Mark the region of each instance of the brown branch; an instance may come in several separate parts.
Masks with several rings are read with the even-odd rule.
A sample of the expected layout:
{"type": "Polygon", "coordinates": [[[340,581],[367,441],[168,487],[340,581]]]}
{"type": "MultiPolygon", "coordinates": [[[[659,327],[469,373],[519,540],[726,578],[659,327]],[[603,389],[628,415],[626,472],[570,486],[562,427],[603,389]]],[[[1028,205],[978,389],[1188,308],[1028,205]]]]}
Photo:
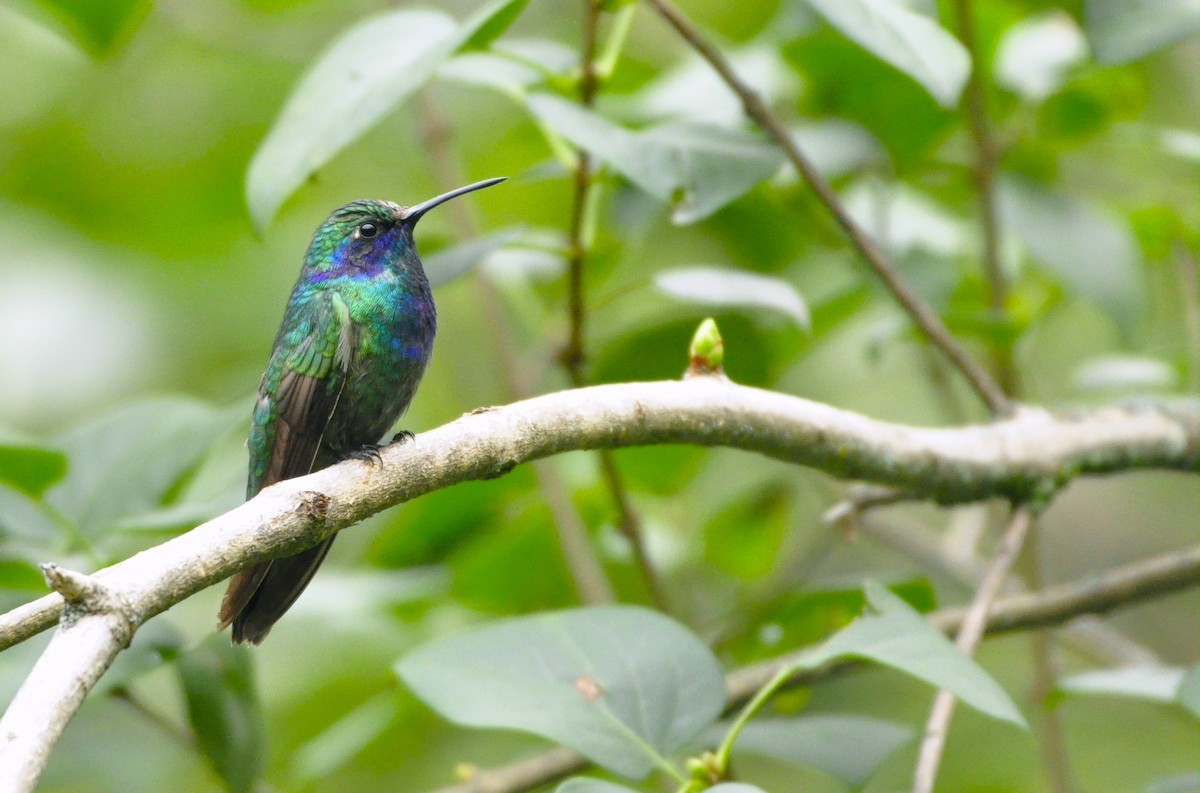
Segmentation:
{"type": "MultiPolygon", "coordinates": [[[[1098,614],[1195,587],[1200,583],[1200,545],[1130,564],[1037,593],[1005,598],[994,603],[989,610],[985,626],[985,635],[1061,624],[1081,615],[1098,614]]],[[[557,748],[505,766],[478,771],[466,782],[439,789],[436,793],[519,793],[546,785],[588,767],[585,759],[567,749],[557,748]]],[[[728,695],[726,713],[736,711],[785,667],[795,664],[809,651],[805,648],[774,659],[738,669],[725,676],[728,695]]],[[[816,669],[798,672],[786,683],[790,687],[811,685],[868,665],[864,662],[840,662],[816,669]]],[[[944,609],[929,615],[930,621],[941,631],[952,635],[961,631],[968,609],[944,609]]]]}
{"type": "MultiPolygon", "coordinates": [[[[561,351],[559,358],[572,385],[578,388],[586,385],[586,330],[587,310],[585,296],[584,276],[589,250],[587,231],[589,203],[593,198],[593,164],[590,152],[578,148],[572,181],[573,189],[568,235],[567,273],[567,309],[569,325],[568,339],[561,351]]],[[[622,477],[610,452],[601,449],[598,453],[602,477],[616,511],[618,528],[629,543],[634,560],[644,580],[652,601],[659,608],[665,610],[667,603],[665,591],[649,558],[642,534],[641,522],[632,506],[622,477]]],[[[600,83],[595,63],[601,7],[600,0],[583,0],[584,11],[579,90],[580,103],[587,108],[593,107],[600,83]]]]}
{"type": "MultiPolygon", "coordinates": [[[[615,602],[615,596],[600,561],[591,545],[585,525],[553,463],[549,461],[533,462],[535,479],[543,501],[552,516],[564,562],[581,602],[591,604],[615,602]]],[[[478,270],[476,281],[490,333],[486,334],[492,341],[498,376],[504,387],[506,401],[521,399],[534,394],[534,389],[514,342],[511,323],[495,287],[485,272],[478,270]]],[[[425,143],[435,175],[445,190],[465,182],[459,163],[449,144],[453,128],[427,90],[420,93],[420,107],[425,143]]],[[[463,237],[476,237],[479,231],[468,202],[450,202],[455,211],[455,224],[463,237]]]]}
{"type": "MultiPolygon", "coordinates": [[[[983,246],[983,261],[993,320],[1001,321],[1007,317],[1008,281],[1000,255],[998,215],[994,179],[998,147],[990,128],[984,79],[983,62],[978,50],[973,12],[973,0],[956,0],[956,13],[959,38],[971,57],[972,66],[965,89],[969,128],[975,151],[975,163],[972,173],[977,191],[983,246]]],[[[1008,342],[994,341],[990,346],[997,379],[1006,393],[1011,395],[1017,393],[1017,382],[1011,346],[1008,342]]]]}
{"type": "Polygon", "coordinates": [[[781,122],[768,108],[758,93],[738,76],[726,58],[682,12],[668,0],[647,0],[671,25],[712,67],[741,100],[745,113],[762,127],[768,135],[784,152],[791,163],[806,180],[845,233],[853,246],[879,277],[892,295],[931,343],[940,349],[966,379],[994,414],[1006,414],[1011,408],[1009,400],[998,384],[957,342],[940,318],[900,276],[865,230],[856,222],[831,187],[802,152],[781,122]]]}
{"type": "MultiPolygon", "coordinates": [[[[984,633],[990,609],[1000,593],[1024,545],[1025,539],[1033,522],[1033,514],[1027,506],[1017,506],[1014,510],[997,552],[992,559],[956,634],[955,644],[966,656],[972,656],[984,633]]],[[[937,693],[928,719],[915,770],[913,789],[914,793],[932,793],[956,700],[951,692],[943,690],[937,693]]]]}

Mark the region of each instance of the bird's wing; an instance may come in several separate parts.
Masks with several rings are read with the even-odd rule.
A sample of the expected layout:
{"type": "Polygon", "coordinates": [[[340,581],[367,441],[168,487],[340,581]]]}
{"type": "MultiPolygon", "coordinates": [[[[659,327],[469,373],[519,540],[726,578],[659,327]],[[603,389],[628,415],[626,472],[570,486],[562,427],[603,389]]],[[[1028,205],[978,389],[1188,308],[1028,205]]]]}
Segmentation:
{"type": "MultiPolygon", "coordinates": [[[[293,322],[285,322],[260,387],[252,419],[249,444],[251,460],[248,484],[248,497],[274,482],[308,473],[335,460],[320,460],[322,440],[346,383],[354,347],[354,329],[346,303],[335,293],[318,293],[309,300],[293,322]]],[[[219,615],[219,628],[234,624],[234,640],[260,641],[305,588],[328,550],[332,537],[318,546],[291,557],[262,563],[232,576],[219,615]]]]}

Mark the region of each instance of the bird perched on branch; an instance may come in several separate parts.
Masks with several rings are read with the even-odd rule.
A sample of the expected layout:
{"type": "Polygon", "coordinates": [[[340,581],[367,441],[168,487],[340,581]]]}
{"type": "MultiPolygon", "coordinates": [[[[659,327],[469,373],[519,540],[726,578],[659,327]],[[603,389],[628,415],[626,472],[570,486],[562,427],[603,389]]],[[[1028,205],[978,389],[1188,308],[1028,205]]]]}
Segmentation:
{"type": "MultiPolygon", "coordinates": [[[[248,443],[250,456],[247,497],[280,480],[307,474],[349,457],[376,457],[379,441],[410,404],[431,355],[436,328],[436,306],[413,239],[414,225],[431,209],[460,195],[500,183],[501,177],[464,186],[409,208],[378,200],[358,200],[340,207],[318,228],[307,251],[301,273],[289,299],[254,405],[248,443]]],[[[266,561],[232,576],[219,612],[219,630],[231,624],[233,642],[260,643],[309,583],[333,542],[333,536],[296,555],[266,561]]]]}

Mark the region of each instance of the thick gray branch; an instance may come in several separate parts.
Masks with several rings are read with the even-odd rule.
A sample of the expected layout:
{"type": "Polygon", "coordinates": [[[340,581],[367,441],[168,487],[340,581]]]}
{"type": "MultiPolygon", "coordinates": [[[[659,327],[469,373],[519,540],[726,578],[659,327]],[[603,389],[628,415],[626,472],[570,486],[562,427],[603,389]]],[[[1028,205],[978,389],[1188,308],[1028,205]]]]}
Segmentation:
{"type": "MultiPolygon", "coordinates": [[[[884,484],[942,503],[962,503],[999,496],[1017,500],[1040,500],[1076,475],[1103,474],[1141,468],[1196,470],[1200,453],[1200,412],[1193,408],[1104,407],[1061,416],[1030,408],[997,423],[948,429],[918,428],[879,421],[808,400],[735,384],[720,378],[701,377],[678,381],[606,385],[553,393],[498,408],[480,410],[382,452],[383,466],[351,461],[267,488],[253,500],[176,538],[97,573],[97,578],[126,598],[142,621],[254,562],[297,551],[384,508],[460,482],[497,477],[525,462],[573,450],[678,443],[737,448],[820,469],[836,476],[884,484]]],[[[0,651],[51,626],[61,610],[62,598],[54,594],[0,616],[0,651]]]]}
{"type": "Polygon", "coordinates": [[[60,735],[89,692],[122,649],[128,645],[136,629],[136,622],[120,596],[94,578],[48,564],[42,566],[47,582],[61,594],[68,604],[60,627],[0,719],[0,791],[32,791],[60,735]]]}
{"type": "Polygon", "coordinates": [[[0,617],[0,650],[49,626],[69,601],[66,619],[4,717],[0,740],[0,765],[11,778],[10,790],[30,790],[59,732],[139,624],[198,591],[254,563],[298,551],[382,509],[459,482],[497,477],[522,463],[573,450],[679,443],[739,448],[823,470],[837,476],[874,481],[948,504],[998,496],[1039,502],[1075,475],[1108,473],[1135,468],[1196,469],[1200,415],[1194,410],[1103,408],[1064,417],[1027,409],[995,424],[954,429],[924,429],[886,423],[802,399],[734,384],[722,378],[698,377],[682,381],[597,386],[546,395],[500,408],[481,410],[382,452],[382,463],[352,461],[269,487],[249,502],[182,535],[87,578],[50,567],[47,578],[62,592],[0,617]]]}

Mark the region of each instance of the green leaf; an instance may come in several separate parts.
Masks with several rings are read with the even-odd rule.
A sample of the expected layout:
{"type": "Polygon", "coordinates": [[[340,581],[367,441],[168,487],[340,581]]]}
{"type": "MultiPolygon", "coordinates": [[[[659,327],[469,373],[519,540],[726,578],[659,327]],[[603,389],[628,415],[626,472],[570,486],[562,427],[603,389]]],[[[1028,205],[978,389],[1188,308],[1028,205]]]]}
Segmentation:
{"type": "Polygon", "coordinates": [[[795,719],[757,718],[743,728],[734,746],[734,751],[762,755],[818,769],[835,777],[855,789],[861,788],[884,762],[898,749],[913,738],[914,732],[911,728],[885,721],[860,716],[838,715],[822,715],[795,719]]]}
{"type": "Polygon", "coordinates": [[[757,136],[742,132],[684,122],[670,122],[639,131],[632,131],[617,125],[575,104],[549,94],[534,94],[527,98],[529,108],[540,120],[577,146],[590,152],[645,192],[670,205],[673,223],[684,224],[702,220],[777,172],[784,159],[776,148],[757,136]]]}
{"type": "Polygon", "coordinates": [[[573,777],[563,782],[555,789],[555,793],[638,793],[629,787],[604,780],[585,777],[573,777]]]}
{"type": "Polygon", "coordinates": [[[1184,676],[1179,685],[1176,696],[1178,702],[1196,717],[1200,719],[1200,664],[1196,664],[1186,671],[1184,676]]]}
{"type": "Polygon", "coordinates": [[[436,252],[422,259],[431,287],[443,286],[464,275],[500,248],[514,241],[521,236],[521,228],[509,228],[473,239],[436,252]]]}
{"type": "Polygon", "coordinates": [[[1055,193],[1032,183],[1006,178],[999,183],[999,201],[1004,220],[1021,239],[1032,255],[1073,291],[1092,300],[1127,328],[1132,324],[1142,308],[1144,286],[1140,276],[1141,256],[1135,239],[1127,223],[1116,216],[1066,195],[1055,193]]]}
{"type": "Polygon", "coordinates": [[[0,482],[5,482],[29,496],[38,497],[52,484],[62,478],[67,468],[67,458],[61,452],[11,440],[0,440],[0,482]]]}
{"type": "Polygon", "coordinates": [[[468,35],[459,45],[458,49],[465,51],[484,49],[502,35],[528,5],[530,0],[502,0],[487,5],[463,25],[468,35]]]}
{"type": "Polygon", "coordinates": [[[1088,53],[1087,42],[1075,21],[1064,11],[1056,9],[1018,22],[1006,31],[997,50],[994,69],[997,82],[1025,99],[1039,101],[1056,92],[1063,84],[1070,69],[1086,60],[1088,53]]]}
{"type": "Polygon", "coordinates": [[[720,667],[708,648],[681,624],[643,607],[607,606],[553,612],[501,622],[427,644],[402,659],[395,669],[416,695],[448,719],[468,726],[508,728],[530,732],[575,749],[604,768],[631,778],[643,778],[668,755],[702,732],[718,717],[725,703],[725,686],[720,667]]]}
{"type": "Polygon", "coordinates": [[[805,656],[803,668],[814,668],[836,659],[850,657],[867,659],[893,668],[954,694],[965,703],[985,714],[1028,729],[1024,718],[1002,687],[970,658],[962,653],[924,618],[897,596],[878,583],[868,581],[865,586],[868,608],[861,617],[805,656]]]}
{"type": "Polygon", "coordinates": [[[150,0],[105,0],[101,3],[94,0],[36,0],[38,5],[44,9],[67,29],[80,45],[95,55],[108,55],[128,39],[149,13],[152,7],[150,0]]]}
{"type": "Polygon", "coordinates": [[[46,584],[43,576],[38,568],[34,564],[24,561],[12,559],[0,559],[0,589],[28,592],[36,592],[39,596],[46,592],[46,584]]]}
{"type": "MultiPolygon", "coordinates": [[[[59,521],[45,502],[4,484],[0,484],[0,539],[7,554],[21,556],[28,561],[40,562],[57,555],[64,549],[69,536],[70,526],[59,521]]],[[[37,588],[44,591],[44,583],[39,572],[38,577],[41,582],[37,588]]]]}
{"type": "Polygon", "coordinates": [[[1154,780],[1145,787],[1144,793],[1200,793],[1200,773],[1186,773],[1168,777],[1164,777],[1154,780]]]}
{"type": "Polygon", "coordinates": [[[1086,0],[1085,27],[1097,60],[1104,63],[1122,63],[1135,60],[1176,42],[1195,37],[1197,29],[1200,25],[1200,0],[1086,0]]]}
{"type": "Polygon", "coordinates": [[[1167,361],[1146,356],[1118,355],[1106,355],[1082,361],[1074,373],[1074,378],[1077,388],[1086,391],[1134,391],[1169,390],[1175,387],[1178,379],[1176,371],[1167,361]]]}
{"type": "Polygon", "coordinates": [[[1124,668],[1090,671],[1062,679],[1056,689],[1057,696],[1093,695],[1128,697],[1167,704],[1180,704],[1196,715],[1200,715],[1200,684],[1198,678],[1200,667],[1183,668],[1160,666],[1139,666],[1124,668]]]}
{"type": "Polygon", "coordinates": [[[698,266],[666,270],[655,275],[655,285],[666,294],[686,301],[709,305],[767,310],[783,314],[804,330],[810,330],[811,320],[807,304],[797,289],[790,283],[780,278],[726,268],[698,266]]]}
{"type": "Polygon", "coordinates": [[[231,645],[225,637],[213,633],[205,642],[181,656],[176,663],[186,702],[188,718],[199,748],[225,782],[232,793],[246,793],[253,790],[265,764],[266,754],[265,731],[253,679],[250,651],[243,645],[231,645]]]}
{"type": "Polygon", "coordinates": [[[910,10],[896,0],[807,0],[808,4],[828,22],[846,36],[882,60],[908,75],[917,82],[944,107],[952,108],[956,105],[971,68],[970,57],[965,48],[933,19],[910,10]]]}
{"type": "MultiPolygon", "coordinates": [[[[234,411],[218,410],[197,401],[179,398],[164,398],[128,405],[60,436],[56,441],[72,462],[65,478],[47,493],[47,500],[86,534],[95,534],[123,518],[148,512],[162,505],[165,498],[181,477],[194,468],[217,436],[233,427],[234,411]]],[[[244,420],[239,407],[238,422],[244,420]]]]}
{"type": "Polygon", "coordinates": [[[444,13],[428,10],[397,10],[372,17],[345,31],[321,56],[300,81],[251,162],[246,178],[246,195],[252,217],[260,230],[268,225],[284,201],[315,172],[431,79],[441,64],[461,47],[492,40],[510,23],[529,0],[494,0],[460,25],[444,13]]]}

